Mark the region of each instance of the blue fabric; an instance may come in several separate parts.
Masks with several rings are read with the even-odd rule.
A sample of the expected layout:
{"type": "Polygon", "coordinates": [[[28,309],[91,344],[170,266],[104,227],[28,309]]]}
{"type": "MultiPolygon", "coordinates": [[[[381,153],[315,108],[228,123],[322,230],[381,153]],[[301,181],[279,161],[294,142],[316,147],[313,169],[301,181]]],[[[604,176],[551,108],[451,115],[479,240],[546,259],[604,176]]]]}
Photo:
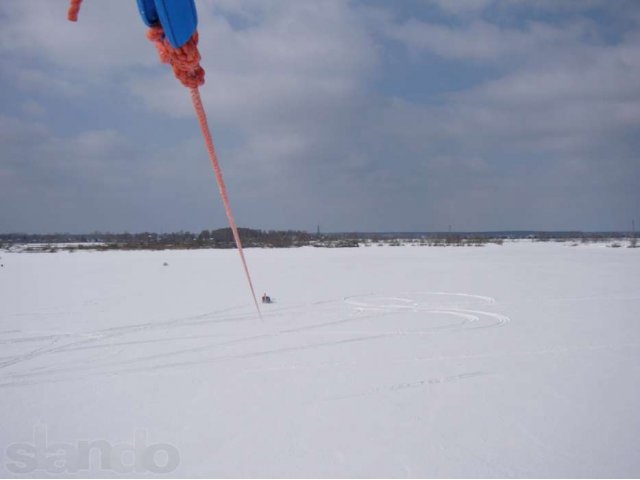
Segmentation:
{"type": "Polygon", "coordinates": [[[155,6],[154,0],[137,0],[138,8],[144,22],[148,27],[155,25],[159,22],[159,19],[156,7],[155,6]]]}
{"type": "Polygon", "coordinates": [[[161,24],[168,40],[174,48],[178,48],[186,43],[196,30],[197,26],[197,14],[194,0],[137,0],[139,10],[143,20],[147,26],[151,26],[161,24]]]}

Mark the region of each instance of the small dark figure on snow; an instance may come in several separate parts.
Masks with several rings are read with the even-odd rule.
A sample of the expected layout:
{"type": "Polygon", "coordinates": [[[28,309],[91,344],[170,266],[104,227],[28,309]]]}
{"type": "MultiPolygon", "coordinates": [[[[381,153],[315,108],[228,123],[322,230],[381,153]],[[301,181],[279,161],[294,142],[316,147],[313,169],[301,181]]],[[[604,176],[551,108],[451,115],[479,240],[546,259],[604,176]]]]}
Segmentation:
{"type": "Polygon", "coordinates": [[[271,303],[271,299],[265,292],[262,297],[262,303],[271,303]]]}

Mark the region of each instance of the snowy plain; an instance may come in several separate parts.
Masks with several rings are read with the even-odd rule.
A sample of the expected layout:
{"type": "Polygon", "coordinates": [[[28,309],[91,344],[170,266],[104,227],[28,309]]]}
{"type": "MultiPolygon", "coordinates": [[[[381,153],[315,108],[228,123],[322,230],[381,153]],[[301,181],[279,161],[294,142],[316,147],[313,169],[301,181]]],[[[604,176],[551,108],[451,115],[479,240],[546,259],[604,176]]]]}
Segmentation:
{"type": "MultiPolygon", "coordinates": [[[[266,291],[276,302],[262,307],[262,319],[257,318],[235,250],[112,252],[0,253],[0,434],[1,476],[16,476],[11,445],[33,443],[44,428],[48,444],[106,440],[111,445],[132,445],[137,432],[144,432],[147,443],[170,444],[179,454],[179,464],[166,476],[283,477],[627,477],[640,475],[640,249],[549,243],[516,242],[482,247],[410,247],[251,249],[246,252],[258,294],[266,291]]],[[[89,469],[78,472],[83,476],[113,476],[94,456],[89,469]]],[[[73,475],[62,457],[58,475],[73,475]]],[[[40,466],[29,475],[45,476],[52,471],[40,466]]]]}

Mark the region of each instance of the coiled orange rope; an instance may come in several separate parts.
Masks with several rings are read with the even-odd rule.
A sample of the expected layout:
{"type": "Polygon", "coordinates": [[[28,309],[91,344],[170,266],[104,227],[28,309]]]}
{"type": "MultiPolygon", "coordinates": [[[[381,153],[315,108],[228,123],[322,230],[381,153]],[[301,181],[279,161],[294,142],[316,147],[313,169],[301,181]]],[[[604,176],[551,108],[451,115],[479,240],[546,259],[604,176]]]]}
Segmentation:
{"type": "MultiPolygon", "coordinates": [[[[190,90],[193,105],[199,121],[200,127],[213,168],[226,213],[241,260],[244,270],[258,314],[261,316],[260,310],[244,253],[237,225],[231,208],[227,190],[217,156],[208,124],[207,117],[201,99],[198,87],[204,84],[205,72],[200,63],[201,57],[197,46],[199,37],[197,31],[192,36],[182,47],[174,48],[167,39],[161,26],[155,26],[150,28],[147,34],[148,39],[155,43],[161,62],[170,64],[177,79],[190,90]]],[[[82,0],[71,0],[67,18],[72,21],[77,21],[78,14],[82,0]]]]}
{"type": "Polygon", "coordinates": [[[161,62],[171,66],[176,77],[184,86],[191,89],[195,89],[204,84],[205,71],[200,65],[201,57],[197,46],[199,38],[197,31],[182,47],[174,48],[166,38],[163,30],[161,26],[149,27],[147,34],[147,38],[155,43],[161,62]]]}

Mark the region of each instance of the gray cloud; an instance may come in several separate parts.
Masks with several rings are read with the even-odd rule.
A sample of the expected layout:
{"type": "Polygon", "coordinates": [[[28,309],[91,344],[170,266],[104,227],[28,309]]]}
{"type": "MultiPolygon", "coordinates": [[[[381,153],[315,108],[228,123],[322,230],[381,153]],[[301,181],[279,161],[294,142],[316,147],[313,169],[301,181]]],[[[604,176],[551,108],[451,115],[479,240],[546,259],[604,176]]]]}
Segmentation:
{"type": "MultiPolygon", "coordinates": [[[[637,7],[630,9],[625,20],[604,2],[430,2],[450,20],[416,14],[408,20],[396,15],[392,3],[382,9],[351,1],[199,1],[201,49],[208,80],[202,90],[240,224],[266,228],[313,228],[317,223],[334,230],[378,230],[471,229],[536,228],[623,229],[638,212],[640,164],[636,156],[640,107],[637,7]],[[420,102],[403,93],[402,83],[423,81],[426,92],[438,61],[452,71],[471,71],[470,88],[435,94],[431,102],[420,102]],[[488,68],[491,74],[474,76],[472,68],[488,68]],[[608,19],[582,13],[606,10],[608,19]],[[395,85],[391,95],[379,86],[384,82],[395,85]],[[420,79],[402,77],[404,71],[418,72],[420,79]]],[[[131,3],[85,4],[78,26],[64,23],[65,2],[3,2],[0,24],[0,82],[17,95],[14,107],[9,96],[0,118],[0,226],[3,230],[196,229],[226,224],[193,115],[188,94],[157,59],[131,3]],[[57,15],[61,18],[50,37],[46,30],[57,15]]]]}

